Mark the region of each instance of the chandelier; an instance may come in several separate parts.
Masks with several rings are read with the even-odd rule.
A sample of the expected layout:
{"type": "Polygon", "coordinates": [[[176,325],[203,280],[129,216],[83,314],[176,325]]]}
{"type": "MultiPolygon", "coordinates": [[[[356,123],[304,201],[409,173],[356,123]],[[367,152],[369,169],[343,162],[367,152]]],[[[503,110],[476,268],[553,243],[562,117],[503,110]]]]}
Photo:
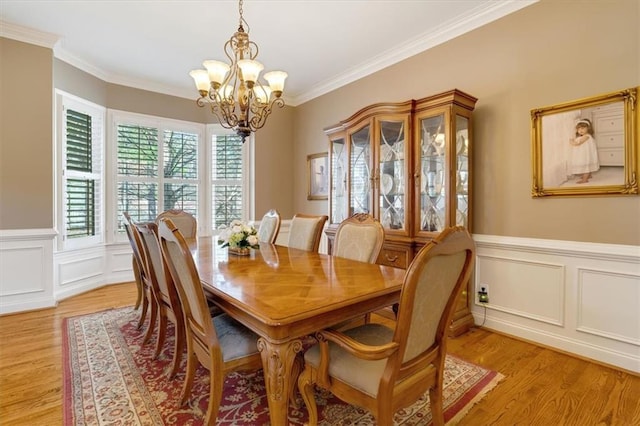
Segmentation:
{"type": "Polygon", "coordinates": [[[274,106],[282,107],[286,104],[281,98],[287,73],[283,71],[272,71],[264,74],[264,79],[268,81],[268,86],[261,84],[258,78],[264,67],[261,63],[255,60],[258,54],[258,47],[256,43],[249,40],[249,34],[244,29],[244,24],[249,28],[248,24],[243,17],[243,0],[239,0],[239,28],[224,45],[224,51],[231,64],[215,60],[207,60],[202,63],[207,70],[194,70],[189,73],[194,80],[200,96],[196,101],[198,106],[204,107],[207,103],[220,122],[223,127],[235,130],[244,143],[246,137],[257,130],[263,127],[274,106]]]}

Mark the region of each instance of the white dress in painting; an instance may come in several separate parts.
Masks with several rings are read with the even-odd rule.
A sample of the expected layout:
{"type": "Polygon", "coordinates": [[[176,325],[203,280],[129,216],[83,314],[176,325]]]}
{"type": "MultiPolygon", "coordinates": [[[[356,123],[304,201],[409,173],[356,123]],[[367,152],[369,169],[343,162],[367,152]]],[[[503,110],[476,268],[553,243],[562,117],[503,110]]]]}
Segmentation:
{"type": "Polygon", "coordinates": [[[590,135],[585,135],[588,137],[586,141],[579,145],[571,147],[570,153],[571,153],[568,172],[573,175],[594,172],[599,170],[599,163],[596,143],[594,138],[590,135]]]}

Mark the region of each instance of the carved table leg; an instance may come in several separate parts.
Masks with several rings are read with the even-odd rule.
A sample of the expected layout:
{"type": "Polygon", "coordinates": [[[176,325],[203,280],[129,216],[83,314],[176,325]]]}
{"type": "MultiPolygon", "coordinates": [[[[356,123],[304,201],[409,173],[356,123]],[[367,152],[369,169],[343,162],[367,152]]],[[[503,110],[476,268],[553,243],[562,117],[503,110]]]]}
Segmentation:
{"type": "Polygon", "coordinates": [[[259,338],[257,343],[258,349],[261,354],[265,379],[266,390],[270,415],[270,423],[274,426],[284,426],[288,425],[288,404],[292,386],[296,385],[297,377],[291,377],[295,372],[294,363],[297,353],[302,350],[302,343],[299,339],[280,343],[276,343],[270,342],[263,338],[259,338]]]}

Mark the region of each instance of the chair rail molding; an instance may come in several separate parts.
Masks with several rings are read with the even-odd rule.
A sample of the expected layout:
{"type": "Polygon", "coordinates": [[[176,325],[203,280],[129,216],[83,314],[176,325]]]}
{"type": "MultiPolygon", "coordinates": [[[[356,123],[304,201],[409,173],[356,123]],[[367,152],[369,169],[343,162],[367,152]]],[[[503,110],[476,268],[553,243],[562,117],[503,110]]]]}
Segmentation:
{"type": "Polygon", "coordinates": [[[476,322],[487,328],[636,373],[640,373],[640,246],[635,246],[511,237],[476,234],[477,257],[474,276],[470,287],[474,295],[471,309],[476,322]],[[482,286],[488,289],[489,303],[479,303],[477,293],[482,286]]]}

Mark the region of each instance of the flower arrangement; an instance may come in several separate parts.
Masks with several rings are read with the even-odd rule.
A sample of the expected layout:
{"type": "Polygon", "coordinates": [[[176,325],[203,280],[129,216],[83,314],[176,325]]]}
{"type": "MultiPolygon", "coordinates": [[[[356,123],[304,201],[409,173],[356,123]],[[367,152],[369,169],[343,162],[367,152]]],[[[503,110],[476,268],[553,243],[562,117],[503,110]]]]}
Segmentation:
{"type": "Polygon", "coordinates": [[[218,243],[223,247],[228,247],[232,249],[238,249],[259,248],[259,242],[256,228],[250,225],[248,225],[239,220],[233,220],[228,227],[222,230],[218,237],[218,243]]]}

